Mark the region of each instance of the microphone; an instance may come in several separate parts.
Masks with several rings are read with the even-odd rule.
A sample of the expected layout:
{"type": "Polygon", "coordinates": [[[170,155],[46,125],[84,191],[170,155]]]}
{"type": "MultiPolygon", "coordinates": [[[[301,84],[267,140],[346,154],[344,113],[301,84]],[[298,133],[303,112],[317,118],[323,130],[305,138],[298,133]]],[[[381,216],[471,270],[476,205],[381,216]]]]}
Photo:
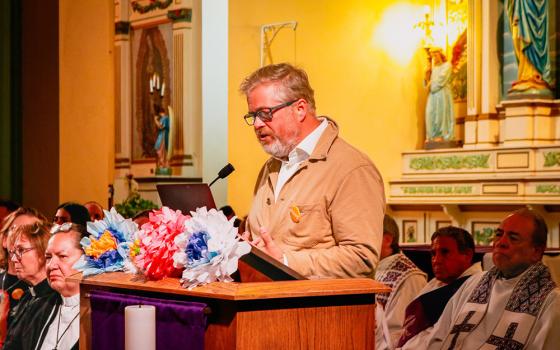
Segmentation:
{"type": "Polygon", "coordinates": [[[228,163],[226,166],[221,169],[218,173],[218,177],[215,178],[209,185],[209,187],[213,185],[218,179],[222,179],[225,178],[231,174],[235,169],[231,163],[228,163]]]}

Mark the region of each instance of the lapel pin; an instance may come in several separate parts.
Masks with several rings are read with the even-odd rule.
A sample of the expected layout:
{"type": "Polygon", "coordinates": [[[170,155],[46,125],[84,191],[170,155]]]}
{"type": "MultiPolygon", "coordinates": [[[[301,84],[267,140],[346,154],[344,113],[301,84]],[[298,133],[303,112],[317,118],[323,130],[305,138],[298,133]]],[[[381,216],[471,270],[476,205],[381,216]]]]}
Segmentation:
{"type": "Polygon", "coordinates": [[[290,209],[290,214],[291,220],[295,223],[299,223],[301,218],[301,212],[299,208],[295,205],[293,205],[290,209]]]}

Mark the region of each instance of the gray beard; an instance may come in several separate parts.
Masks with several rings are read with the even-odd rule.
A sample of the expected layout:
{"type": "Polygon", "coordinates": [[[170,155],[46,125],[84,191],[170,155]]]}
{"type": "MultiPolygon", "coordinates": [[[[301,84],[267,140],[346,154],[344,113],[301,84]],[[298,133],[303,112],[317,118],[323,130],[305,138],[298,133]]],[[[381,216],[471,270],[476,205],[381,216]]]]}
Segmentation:
{"type": "Polygon", "coordinates": [[[292,142],[285,144],[281,143],[278,139],[275,139],[273,143],[265,145],[266,144],[261,144],[265,152],[278,159],[287,159],[290,152],[294,149],[296,145],[292,142]]]}

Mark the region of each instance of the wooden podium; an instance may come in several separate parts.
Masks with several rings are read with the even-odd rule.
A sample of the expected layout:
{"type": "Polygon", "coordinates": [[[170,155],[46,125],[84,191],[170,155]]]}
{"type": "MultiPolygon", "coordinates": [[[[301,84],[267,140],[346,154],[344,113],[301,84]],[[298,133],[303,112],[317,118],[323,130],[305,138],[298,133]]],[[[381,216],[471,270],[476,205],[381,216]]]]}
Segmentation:
{"type": "Polygon", "coordinates": [[[373,349],[375,344],[375,294],[390,291],[387,287],[371,279],[296,280],[292,281],[229,283],[218,282],[188,290],[181,287],[178,278],[168,278],[158,281],[145,281],[142,276],[115,272],[84,278],[79,274],[68,278],[80,282],[81,308],[81,318],[80,349],[91,349],[91,325],[89,293],[95,290],[102,290],[162,298],[202,302],[208,304],[210,311],[205,338],[205,349],[271,350],[276,349],[373,349]]]}

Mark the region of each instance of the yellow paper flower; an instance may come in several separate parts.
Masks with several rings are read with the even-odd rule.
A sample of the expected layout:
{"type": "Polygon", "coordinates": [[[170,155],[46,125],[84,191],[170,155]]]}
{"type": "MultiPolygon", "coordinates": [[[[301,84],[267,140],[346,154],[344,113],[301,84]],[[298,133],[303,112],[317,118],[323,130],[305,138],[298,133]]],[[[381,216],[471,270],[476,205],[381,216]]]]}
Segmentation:
{"type": "Polygon", "coordinates": [[[91,245],[85,249],[85,253],[89,256],[92,256],[97,259],[99,256],[108,251],[117,249],[117,244],[114,238],[109,231],[105,230],[98,240],[94,238],[91,239],[91,245]]]}

